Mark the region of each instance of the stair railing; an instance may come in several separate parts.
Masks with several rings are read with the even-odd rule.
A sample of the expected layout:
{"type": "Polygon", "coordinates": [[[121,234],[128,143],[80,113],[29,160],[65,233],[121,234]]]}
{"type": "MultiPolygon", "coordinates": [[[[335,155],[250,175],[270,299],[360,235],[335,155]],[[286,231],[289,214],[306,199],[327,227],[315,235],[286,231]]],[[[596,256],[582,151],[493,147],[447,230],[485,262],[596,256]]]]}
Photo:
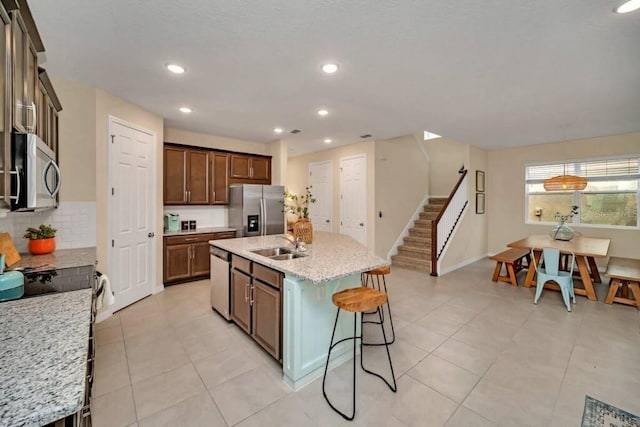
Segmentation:
{"type": "Polygon", "coordinates": [[[432,222],[432,229],[431,233],[432,237],[431,258],[431,276],[438,276],[437,267],[437,263],[459,220],[464,210],[468,203],[467,184],[467,170],[464,170],[455,186],[447,199],[438,215],[432,222]]]}

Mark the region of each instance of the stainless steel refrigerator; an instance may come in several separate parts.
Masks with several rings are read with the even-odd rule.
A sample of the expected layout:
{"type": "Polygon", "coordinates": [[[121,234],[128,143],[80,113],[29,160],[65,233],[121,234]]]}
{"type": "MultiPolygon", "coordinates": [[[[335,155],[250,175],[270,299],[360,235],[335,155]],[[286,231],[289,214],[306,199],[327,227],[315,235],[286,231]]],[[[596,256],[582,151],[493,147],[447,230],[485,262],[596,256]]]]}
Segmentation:
{"type": "Polygon", "coordinates": [[[284,186],[245,184],[236,184],[230,186],[229,201],[229,226],[235,228],[237,237],[257,236],[275,234],[281,234],[285,232],[283,207],[284,197],[284,186]]]}

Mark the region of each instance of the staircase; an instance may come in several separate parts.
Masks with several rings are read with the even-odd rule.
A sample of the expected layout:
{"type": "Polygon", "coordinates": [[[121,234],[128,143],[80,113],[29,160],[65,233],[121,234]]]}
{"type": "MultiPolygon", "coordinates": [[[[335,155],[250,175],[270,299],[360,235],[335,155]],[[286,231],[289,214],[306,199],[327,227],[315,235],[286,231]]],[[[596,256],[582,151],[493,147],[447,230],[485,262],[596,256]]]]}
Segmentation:
{"type": "Polygon", "coordinates": [[[414,227],[409,229],[409,235],[404,238],[403,244],[398,247],[398,254],[392,256],[392,264],[398,266],[426,272],[431,272],[431,247],[432,243],[431,239],[432,221],[437,217],[443,206],[447,198],[430,198],[428,204],[424,206],[423,212],[420,212],[419,217],[414,223],[414,227]]]}

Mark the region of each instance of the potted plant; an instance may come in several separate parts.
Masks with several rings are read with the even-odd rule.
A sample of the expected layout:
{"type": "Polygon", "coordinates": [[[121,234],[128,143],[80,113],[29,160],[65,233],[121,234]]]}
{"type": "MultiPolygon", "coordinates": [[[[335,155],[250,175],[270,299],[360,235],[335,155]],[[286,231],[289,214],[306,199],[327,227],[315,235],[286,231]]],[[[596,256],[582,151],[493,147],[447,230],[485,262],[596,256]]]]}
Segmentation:
{"type": "Polygon", "coordinates": [[[28,248],[30,253],[34,255],[49,254],[55,250],[55,236],[57,230],[50,225],[41,224],[38,228],[31,227],[27,228],[23,237],[29,239],[28,248]]]}
{"type": "Polygon", "coordinates": [[[566,222],[574,216],[578,214],[578,205],[572,205],[570,212],[566,214],[562,214],[558,211],[554,216],[557,221],[558,219],[558,224],[552,229],[550,234],[553,239],[558,240],[570,241],[575,235],[575,233],[570,227],[566,225],[566,222]]]}
{"type": "Polygon", "coordinates": [[[312,243],[313,233],[312,223],[309,220],[309,205],[315,203],[316,199],[312,197],[311,186],[305,187],[305,193],[299,196],[285,190],[284,211],[285,213],[297,216],[297,222],[294,223],[293,228],[293,234],[305,243],[312,243]]]}

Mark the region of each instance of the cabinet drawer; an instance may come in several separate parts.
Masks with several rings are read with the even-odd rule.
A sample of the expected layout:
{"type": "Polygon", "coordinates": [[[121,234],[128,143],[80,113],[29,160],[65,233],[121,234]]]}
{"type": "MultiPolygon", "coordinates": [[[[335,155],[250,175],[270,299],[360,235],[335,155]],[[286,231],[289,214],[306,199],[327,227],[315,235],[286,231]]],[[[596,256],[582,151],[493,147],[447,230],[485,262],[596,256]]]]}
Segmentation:
{"type": "Polygon", "coordinates": [[[215,233],[204,233],[202,234],[194,234],[178,236],[165,237],[165,241],[166,245],[189,244],[191,243],[206,242],[214,239],[215,233]]]}
{"type": "Polygon", "coordinates": [[[220,232],[214,233],[214,240],[223,239],[227,239],[236,238],[236,232],[234,231],[229,231],[227,232],[220,232]]]}
{"type": "Polygon", "coordinates": [[[242,271],[246,273],[251,274],[251,261],[236,255],[232,255],[232,267],[238,270],[242,271]]]}
{"type": "Polygon", "coordinates": [[[281,272],[271,269],[260,264],[254,263],[253,268],[253,277],[261,281],[278,289],[281,289],[282,281],[283,274],[281,272]]]}

